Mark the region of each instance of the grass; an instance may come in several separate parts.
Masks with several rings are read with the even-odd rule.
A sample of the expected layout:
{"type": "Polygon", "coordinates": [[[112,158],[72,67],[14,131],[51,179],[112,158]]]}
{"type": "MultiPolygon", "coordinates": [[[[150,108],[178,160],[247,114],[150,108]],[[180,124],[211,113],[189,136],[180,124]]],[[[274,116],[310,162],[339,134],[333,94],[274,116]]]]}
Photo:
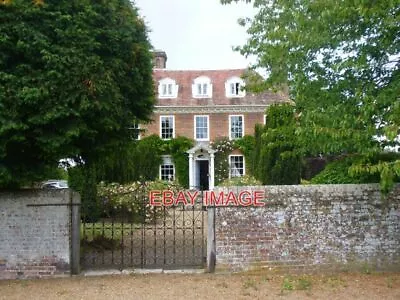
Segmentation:
{"type": "Polygon", "coordinates": [[[304,277],[300,278],[299,278],[297,282],[297,286],[296,289],[299,290],[308,290],[310,289],[312,284],[311,285],[311,281],[307,278],[304,277]]]}
{"type": "Polygon", "coordinates": [[[370,275],[372,274],[372,268],[368,263],[364,263],[361,268],[361,271],[363,274],[370,275]]]}
{"type": "MultiPolygon", "coordinates": [[[[122,240],[122,233],[127,234],[131,232],[131,224],[126,223],[122,223],[114,222],[116,223],[102,222],[98,222],[94,223],[89,223],[81,224],[81,238],[86,240],[91,241],[98,237],[103,237],[109,239],[122,240]]],[[[135,227],[132,228],[135,229],[135,227]]]]}
{"type": "Polygon", "coordinates": [[[388,277],[386,280],[387,284],[388,289],[389,288],[393,288],[393,278],[392,277],[388,277]]]}
{"type": "Polygon", "coordinates": [[[131,228],[130,224],[116,223],[99,222],[95,223],[89,223],[81,224],[80,232],[81,236],[81,241],[82,247],[86,247],[94,249],[103,250],[117,249],[121,247],[123,234],[124,231],[124,235],[130,232],[131,228]]]}
{"type": "Polygon", "coordinates": [[[293,281],[291,277],[286,277],[283,279],[282,286],[282,291],[291,291],[295,288],[294,287],[293,281]]]}
{"type": "Polygon", "coordinates": [[[343,279],[338,276],[331,276],[323,280],[323,283],[328,285],[329,287],[333,288],[346,287],[347,285],[347,284],[343,279]]]}
{"type": "Polygon", "coordinates": [[[284,291],[303,290],[307,290],[311,289],[312,285],[312,280],[305,276],[297,277],[288,276],[283,278],[281,289],[282,293],[284,291]]]}

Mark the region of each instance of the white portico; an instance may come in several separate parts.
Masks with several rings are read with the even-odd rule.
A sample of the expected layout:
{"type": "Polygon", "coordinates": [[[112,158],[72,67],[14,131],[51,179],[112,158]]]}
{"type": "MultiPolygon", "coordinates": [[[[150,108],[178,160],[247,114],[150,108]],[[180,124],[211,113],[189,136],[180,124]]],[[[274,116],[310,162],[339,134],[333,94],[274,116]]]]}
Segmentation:
{"type": "Polygon", "coordinates": [[[215,150],[211,149],[210,145],[207,143],[198,143],[198,144],[186,152],[189,154],[189,185],[190,189],[208,190],[212,190],[214,187],[214,156],[215,150]]]}

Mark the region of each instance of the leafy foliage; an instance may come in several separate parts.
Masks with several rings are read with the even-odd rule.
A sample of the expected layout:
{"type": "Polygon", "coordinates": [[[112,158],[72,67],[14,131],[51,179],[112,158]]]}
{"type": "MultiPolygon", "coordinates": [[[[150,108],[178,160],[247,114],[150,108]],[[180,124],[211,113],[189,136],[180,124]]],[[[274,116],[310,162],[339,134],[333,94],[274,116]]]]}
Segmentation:
{"type": "Polygon", "coordinates": [[[137,164],[137,153],[138,141],[133,140],[125,142],[115,146],[112,150],[105,154],[101,157],[100,162],[96,163],[97,177],[97,181],[101,181],[114,182],[124,183],[131,182],[137,180],[140,175],[138,171],[137,164]]]}
{"type": "MultiPolygon", "coordinates": [[[[382,170],[378,169],[381,167],[384,168],[386,164],[390,164],[399,159],[400,154],[391,152],[386,153],[378,153],[371,155],[355,155],[340,157],[328,164],[323,171],[311,179],[311,183],[316,184],[332,184],[355,183],[377,183],[382,181],[382,170]],[[372,168],[372,170],[366,170],[366,168],[372,168]]],[[[393,176],[388,178],[393,181],[385,185],[388,189],[394,181],[400,181],[400,173],[393,176]]]]}
{"type": "Polygon", "coordinates": [[[115,183],[108,184],[100,183],[98,187],[99,194],[98,195],[103,204],[103,217],[108,218],[110,217],[122,219],[127,218],[129,221],[141,223],[150,222],[155,222],[163,209],[162,207],[152,207],[148,201],[148,196],[151,190],[168,190],[176,193],[183,188],[178,184],[174,182],[157,181],[139,182],[133,182],[123,185],[115,183]]]}
{"type": "Polygon", "coordinates": [[[161,164],[162,160],[161,156],[162,152],[162,148],[163,142],[159,136],[155,135],[152,135],[142,139],[138,144],[133,158],[134,162],[134,166],[136,175],[136,180],[153,180],[158,177],[159,169],[159,165],[161,164]]]}
{"type": "Polygon", "coordinates": [[[193,142],[191,139],[184,137],[179,137],[170,140],[169,144],[168,151],[171,155],[175,166],[175,171],[176,179],[182,187],[189,188],[189,160],[188,155],[186,151],[193,147],[193,142]]]}
{"type": "Polygon", "coordinates": [[[376,177],[380,177],[381,188],[384,193],[388,193],[393,186],[395,182],[400,182],[400,154],[398,153],[388,152],[390,153],[380,153],[366,156],[359,164],[352,165],[349,170],[350,175],[355,176],[365,176],[367,175],[376,177]]]}
{"type": "Polygon", "coordinates": [[[235,177],[228,179],[225,180],[218,185],[222,186],[257,186],[261,185],[261,182],[252,176],[248,175],[244,175],[246,176],[239,177],[235,177]]]}
{"type": "Polygon", "coordinates": [[[81,197],[81,203],[83,212],[82,217],[86,222],[96,222],[100,218],[101,214],[101,209],[98,196],[97,198],[97,180],[96,167],[93,165],[79,165],[68,170],[68,184],[70,188],[80,193],[81,197]]]}
{"type": "Polygon", "coordinates": [[[76,158],[85,162],[96,160],[116,144],[128,139],[130,126],[134,119],[147,120],[152,110],[154,100],[152,80],[152,60],[146,27],[139,17],[136,9],[126,0],[89,1],[63,0],[31,1],[12,0],[0,2],[0,30],[2,34],[0,38],[0,186],[16,186],[34,181],[42,178],[46,168],[56,166],[61,158],[76,158]]]}
{"type": "MultiPolygon", "coordinates": [[[[97,186],[99,182],[103,182],[101,186],[103,188],[107,187],[108,191],[115,191],[127,189],[131,189],[139,184],[144,182],[157,181],[159,174],[159,167],[162,162],[162,155],[167,154],[171,155],[174,161],[176,172],[176,179],[182,186],[187,187],[189,182],[188,175],[188,159],[185,151],[189,149],[194,142],[188,138],[180,137],[167,141],[163,141],[158,135],[151,135],[141,139],[140,141],[130,141],[124,144],[121,144],[117,151],[110,153],[99,161],[88,164],[82,164],[69,169],[69,186],[73,189],[81,193],[81,196],[86,220],[93,222],[97,220],[100,216],[101,206],[99,201],[101,200],[97,192],[97,186]]],[[[104,196],[104,188],[99,194],[104,196]]]]}
{"type": "Polygon", "coordinates": [[[344,158],[335,160],[328,164],[322,172],[315,176],[311,179],[310,183],[315,184],[347,184],[354,183],[352,184],[362,183],[379,182],[379,176],[373,176],[366,174],[363,176],[352,176],[349,172],[349,168],[358,160],[353,157],[346,157],[344,158]]]}
{"type": "MultiPolygon", "coordinates": [[[[257,11],[253,19],[239,20],[246,27],[250,37],[245,45],[237,48],[243,55],[256,57],[254,68],[265,70],[268,76],[265,80],[256,84],[256,90],[289,88],[290,98],[295,102],[300,124],[296,131],[304,148],[308,150],[310,155],[360,154],[381,152],[385,146],[399,146],[400,120],[400,5],[399,0],[379,1],[367,1],[333,0],[319,1],[297,0],[292,1],[280,0],[242,0],[248,2],[252,2],[257,11]]],[[[398,171],[399,161],[393,163],[366,167],[364,171],[381,173],[383,188],[398,171]]],[[[230,3],[234,0],[221,0],[222,3],[230,3]]]]}
{"type": "Polygon", "coordinates": [[[234,148],[236,148],[240,150],[243,154],[245,156],[246,166],[247,171],[251,173],[249,174],[254,174],[255,165],[254,156],[255,146],[256,140],[254,136],[246,135],[241,138],[234,141],[234,148]]]}
{"type": "Polygon", "coordinates": [[[298,138],[295,134],[296,125],[293,106],[288,104],[282,105],[273,105],[268,108],[267,113],[267,120],[264,133],[257,137],[262,139],[256,143],[261,145],[257,170],[256,174],[263,184],[299,184],[301,178],[302,152],[299,148],[298,138]]]}
{"type": "Polygon", "coordinates": [[[229,164],[228,157],[230,153],[234,150],[234,142],[225,137],[221,137],[223,138],[218,138],[214,140],[214,141],[210,143],[211,147],[215,150],[214,165],[215,165],[214,172],[215,185],[218,185],[225,180],[229,178],[229,164]]]}

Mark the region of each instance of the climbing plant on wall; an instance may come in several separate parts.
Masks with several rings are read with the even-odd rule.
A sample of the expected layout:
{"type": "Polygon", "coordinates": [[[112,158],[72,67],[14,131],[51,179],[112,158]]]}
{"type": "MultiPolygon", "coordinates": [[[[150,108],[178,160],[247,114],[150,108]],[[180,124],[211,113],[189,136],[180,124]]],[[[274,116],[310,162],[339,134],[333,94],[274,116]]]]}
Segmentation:
{"type": "Polygon", "coordinates": [[[186,151],[193,147],[193,140],[182,136],[168,141],[168,147],[166,147],[167,154],[171,154],[175,167],[175,176],[180,185],[184,187],[189,187],[189,164],[188,155],[186,151]]]}

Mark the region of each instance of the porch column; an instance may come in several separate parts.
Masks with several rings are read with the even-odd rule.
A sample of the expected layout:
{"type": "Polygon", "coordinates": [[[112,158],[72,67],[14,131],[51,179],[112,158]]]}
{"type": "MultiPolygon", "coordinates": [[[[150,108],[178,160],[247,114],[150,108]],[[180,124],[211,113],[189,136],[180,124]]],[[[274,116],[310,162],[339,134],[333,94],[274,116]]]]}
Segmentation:
{"type": "Polygon", "coordinates": [[[194,185],[194,179],[193,168],[193,164],[194,158],[192,153],[189,153],[189,187],[190,189],[194,189],[195,188],[194,185]]]}
{"type": "Polygon", "coordinates": [[[210,173],[209,186],[209,190],[213,190],[214,188],[214,153],[210,153],[210,170],[209,175],[210,173]]]}

